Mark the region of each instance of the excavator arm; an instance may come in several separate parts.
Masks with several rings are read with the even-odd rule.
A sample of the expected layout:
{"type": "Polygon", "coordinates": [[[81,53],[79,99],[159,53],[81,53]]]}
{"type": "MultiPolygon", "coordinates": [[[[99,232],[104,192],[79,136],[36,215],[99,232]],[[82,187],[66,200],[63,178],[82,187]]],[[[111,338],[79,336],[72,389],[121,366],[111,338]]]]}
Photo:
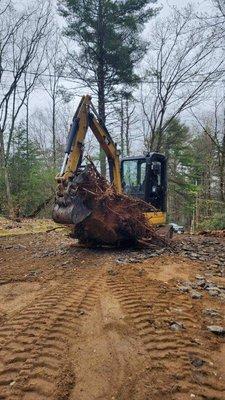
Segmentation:
{"type": "Polygon", "coordinates": [[[118,193],[122,193],[119,152],[114,142],[106,128],[99,117],[91,101],[91,96],[87,95],[82,97],[73,119],[70,130],[61,171],[56,177],[58,184],[58,188],[52,215],[55,222],[61,223],[74,226],[78,224],[88,217],[91,213],[90,209],[84,204],[83,200],[78,196],[74,190],[74,186],[78,180],[82,179],[82,171],[81,167],[83,156],[85,138],[89,127],[93,133],[107,157],[109,164],[110,179],[115,188],[118,193]]]}
{"type": "Polygon", "coordinates": [[[107,157],[109,164],[110,180],[114,185],[118,193],[122,193],[119,152],[116,145],[110,135],[103,123],[101,121],[91,101],[91,96],[87,95],[82,97],[73,119],[66,148],[63,164],[60,173],[56,178],[58,182],[67,181],[72,178],[80,166],[82,161],[84,148],[84,142],[89,126],[107,157]]]}

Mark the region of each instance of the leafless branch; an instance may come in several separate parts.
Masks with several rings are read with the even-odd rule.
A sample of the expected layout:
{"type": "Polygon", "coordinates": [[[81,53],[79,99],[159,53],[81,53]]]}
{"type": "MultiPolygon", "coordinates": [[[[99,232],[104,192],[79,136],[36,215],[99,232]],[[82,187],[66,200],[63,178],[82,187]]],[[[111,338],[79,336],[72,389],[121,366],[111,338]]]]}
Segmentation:
{"type": "Polygon", "coordinates": [[[145,80],[147,83],[143,84],[142,92],[140,96],[140,103],[143,115],[148,126],[148,131],[145,135],[145,140],[148,148],[159,150],[163,142],[163,135],[169,123],[183,112],[202,100],[207,92],[223,74],[224,66],[224,62],[222,54],[218,51],[214,35],[214,31],[209,27],[203,26],[202,22],[197,19],[189,5],[182,13],[173,8],[172,15],[165,20],[156,22],[156,26],[153,29],[149,42],[153,43],[151,47],[151,56],[149,59],[145,80]]]}

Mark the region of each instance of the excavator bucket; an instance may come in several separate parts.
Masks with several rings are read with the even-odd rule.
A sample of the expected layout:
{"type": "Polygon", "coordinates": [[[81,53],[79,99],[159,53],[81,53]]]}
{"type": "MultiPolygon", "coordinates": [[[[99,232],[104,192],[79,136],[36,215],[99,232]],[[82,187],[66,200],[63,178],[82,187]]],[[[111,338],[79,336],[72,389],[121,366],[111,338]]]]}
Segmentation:
{"type": "Polygon", "coordinates": [[[56,203],[53,210],[52,216],[54,221],[57,223],[72,225],[76,225],[85,220],[91,213],[91,211],[87,209],[84,205],[82,200],[78,197],[74,199],[72,203],[68,205],[64,204],[59,205],[56,201],[56,203]]]}
{"type": "Polygon", "coordinates": [[[62,182],[59,184],[52,215],[54,221],[58,223],[76,226],[76,225],[80,223],[90,216],[91,211],[84,203],[84,198],[78,193],[77,189],[77,185],[82,185],[84,174],[82,171],[80,174],[76,175],[73,179],[68,182],[62,182]]]}

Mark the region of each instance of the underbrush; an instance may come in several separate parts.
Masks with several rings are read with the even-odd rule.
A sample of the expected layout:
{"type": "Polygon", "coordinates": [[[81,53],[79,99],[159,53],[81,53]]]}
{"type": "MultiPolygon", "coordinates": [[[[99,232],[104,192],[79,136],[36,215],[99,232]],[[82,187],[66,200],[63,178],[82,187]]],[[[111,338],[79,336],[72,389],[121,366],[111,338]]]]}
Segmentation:
{"type": "Polygon", "coordinates": [[[225,229],[225,213],[221,214],[222,213],[218,213],[216,214],[215,214],[209,219],[202,221],[199,225],[199,230],[221,230],[225,229]]]}

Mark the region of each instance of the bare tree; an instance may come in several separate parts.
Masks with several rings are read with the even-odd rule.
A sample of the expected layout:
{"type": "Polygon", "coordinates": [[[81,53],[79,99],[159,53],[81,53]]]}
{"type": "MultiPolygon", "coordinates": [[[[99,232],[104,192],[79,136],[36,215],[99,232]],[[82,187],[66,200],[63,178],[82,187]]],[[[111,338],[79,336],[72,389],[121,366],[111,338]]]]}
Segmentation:
{"type": "MultiPolygon", "coordinates": [[[[129,156],[131,153],[131,132],[133,125],[137,122],[137,118],[135,114],[135,110],[136,108],[134,99],[129,91],[122,91],[120,99],[114,108],[116,114],[119,118],[119,125],[118,127],[120,132],[119,139],[121,151],[121,156],[129,156]]],[[[113,122],[114,130],[115,128],[115,115],[113,114],[114,117],[113,122]]]]}
{"type": "Polygon", "coordinates": [[[145,82],[142,86],[141,93],[141,105],[144,121],[145,119],[145,145],[148,150],[153,149],[160,150],[163,142],[164,133],[169,123],[183,112],[196,104],[204,98],[208,90],[221,76],[223,72],[224,63],[223,56],[218,49],[218,42],[213,33],[214,31],[195,16],[190,5],[181,12],[175,9],[172,10],[172,14],[165,20],[157,21],[149,38],[149,42],[151,42],[151,56],[148,61],[148,65],[146,69],[145,82]]]}
{"type": "MultiPolygon", "coordinates": [[[[224,17],[225,19],[225,1],[223,0],[213,0],[213,1],[215,5],[219,11],[220,12],[220,16],[224,17]]],[[[217,22],[219,22],[218,20],[217,22]]]]}
{"type": "Polygon", "coordinates": [[[8,207],[12,215],[13,207],[7,165],[15,122],[27,98],[33,89],[40,75],[46,68],[43,63],[44,59],[44,51],[49,33],[51,17],[50,10],[50,2],[43,0],[37,4],[35,3],[24,8],[20,11],[16,10],[11,1],[1,3],[0,14],[0,142],[1,164],[5,180],[8,207]]]}
{"type": "Polygon", "coordinates": [[[53,165],[56,166],[56,152],[57,128],[56,124],[57,120],[58,106],[61,101],[62,103],[64,90],[61,84],[61,79],[66,67],[66,63],[67,59],[66,50],[64,43],[59,32],[59,27],[55,27],[53,36],[50,45],[47,49],[48,71],[48,79],[43,81],[44,87],[50,98],[51,102],[51,126],[53,157],[53,165]]]}
{"type": "Polygon", "coordinates": [[[191,112],[198,124],[206,135],[207,135],[214,147],[216,151],[216,159],[213,163],[217,164],[219,181],[219,186],[220,200],[224,202],[225,200],[225,97],[220,100],[216,99],[214,103],[214,111],[212,115],[208,114],[207,116],[199,117],[192,109],[191,112]]]}
{"type": "MultiPolygon", "coordinates": [[[[43,108],[45,109],[36,108],[30,116],[29,123],[29,127],[31,134],[32,139],[36,141],[40,150],[42,156],[45,160],[46,165],[50,168],[54,166],[52,162],[52,106],[43,108]]],[[[57,132],[55,145],[56,149],[56,159],[61,161],[63,157],[65,147],[67,138],[67,134],[71,120],[72,116],[72,111],[69,104],[61,102],[58,110],[55,116],[55,124],[57,132]]]]}

